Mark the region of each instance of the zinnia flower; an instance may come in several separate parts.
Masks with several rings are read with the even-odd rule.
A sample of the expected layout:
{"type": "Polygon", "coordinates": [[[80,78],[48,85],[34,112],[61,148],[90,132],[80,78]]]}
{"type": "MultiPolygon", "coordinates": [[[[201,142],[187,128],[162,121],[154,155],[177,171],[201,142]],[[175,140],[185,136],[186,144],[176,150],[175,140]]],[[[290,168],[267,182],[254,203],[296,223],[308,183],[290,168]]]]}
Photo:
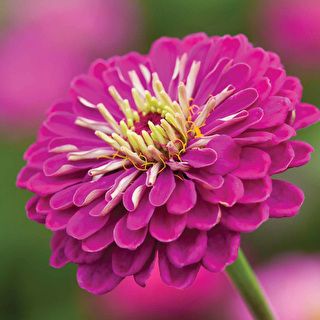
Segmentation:
{"type": "MultiPolygon", "coordinates": [[[[258,274],[265,289],[267,295],[274,306],[274,310],[279,319],[284,320],[316,320],[320,318],[320,307],[319,303],[320,299],[320,255],[292,254],[291,255],[281,256],[275,259],[270,263],[258,269],[258,274]]],[[[228,300],[232,303],[228,307],[230,319],[238,320],[250,320],[252,318],[243,304],[241,300],[235,297],[228,300]]]]}
{"type": "Polygon", "coordinates": [[[24,132],[28,132],[36,128],[43,119],[49,105],[53,100],[66,95],[69,82],[71,78],[85,70],[94,57],[102,53],[106,55],[116,54],[126,49],[128,45],[137,35],[137,14],[135,4],[125,0],[70,0],[66,1],[32,0],[27,1],[11,0],[8,4],[7,18],[9,23],[2,36],[0,43],[0,125],[8,132],[20,135],[24,132]],[[131,41],[126,35],[130,29],[131,41]],[[99,41],[105,37],[109,41],[99,41]]]}
{"type": "Polygon", "coordinates": [[[70,99],[54,105],[39,132],[38,139],[24,154],[28,165],[19,173],[18,186],[36,193],[26,205],[28,218],[43,224],[53,232],[51,266],[59,268],[70,262],[78,265],[77,277],[80,287],[98,295],[114,289],[126,276],[133,276],[138,285],[145,286],[158,256],[161,279],[170,286],[185,288],[191,286],[201,266],[212,272],[221,271],[236,259],[240,241],[240,233],[253,231],[269,218],[289,217],[297,214],[303,202],[303,192],[291,183],[270,177],[291,167],[301,166],[309,161],[312,147],[301,141],[289,141],[298,130],[319,120],[319,112],[314,106],[300,102],[302,89],[298,79],[286,75],[277,55],[252,46],[244,36],[209,37],[204,34],[195,34],[182,39],[162,38],[154,43],[149,54],[143,55],[136,53],[95,62],[87,75],[80,76],[72,82],[70,99]]]}

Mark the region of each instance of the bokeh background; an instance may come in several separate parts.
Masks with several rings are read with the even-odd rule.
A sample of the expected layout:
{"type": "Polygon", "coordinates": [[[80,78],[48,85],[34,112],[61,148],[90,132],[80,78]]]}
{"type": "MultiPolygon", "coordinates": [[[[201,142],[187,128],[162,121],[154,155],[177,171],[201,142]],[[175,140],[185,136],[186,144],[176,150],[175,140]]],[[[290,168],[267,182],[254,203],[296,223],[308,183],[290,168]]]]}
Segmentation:
{"type": "MultiPolygon", "coordinates": [[[[6,320],[69,319],[177,319],[182,316],[186,319],[247,319],[239,306],[232,289],[223,275],[203,274],[193,288],[183,292],[166,288],[159,283],[159,277],[155,274],[148,289],[137,289],[133,282],[125,282],[114,292],[102,298],[94,298],[77,287],[74,266],[68,266],[61,270],[54,270],[48,265],[50,232],[26,219],[24,211],[24,205],[30,194],[15,188],[16,174],[23,165],[22,153],[33,140],[40,122],[45,116],[46,109],[56,100],[68,94],[68,84],[75,75],[86,72],[91,61],[99,57],[103,58],[133,50],[146,52],[154,39],[163,35],[180,37],[193,32],[201,31],[214,35],[245,33],[254,44],[276,51],[280,54],[289,74],[299,76],[304,86],[304,100],[320,107],[320,0],[139,0],[0,0],[0,6],[0,238],[0,319],[6,320]]],[[[242,247],[257,270],[274,269],[280,264],[284,272],[273,277],[278,283],[292,271],[293,275],[277,287],[277,295],[272,292],[276,285],[267,290],[275,307],[289,309],[301,299],[287,301],[279,299],[279,294],[288,296],[292,290],[317,303],[311,307],[306,301],[299,304],[307,310],[302,316],[296,311],[287,317],[283,314],[282,319],[320,319],[320,210],[320,154],[319,150],[320,126],[316,125],[301,132],[298,137],[311,143],[316,149],[312,160],[307,166],[287,173],[286,177],[304,189],[307,198],[300,214],[293,219],[269,221],[253,234],[243,236],[242,247]],[[298,288],[292,285],[298,282],[302,285],[298,288]],[[313,283],[312,291],[307,283],[313,283]]],[[[270,270],[266,283],[273,278],[270,270]]]]}

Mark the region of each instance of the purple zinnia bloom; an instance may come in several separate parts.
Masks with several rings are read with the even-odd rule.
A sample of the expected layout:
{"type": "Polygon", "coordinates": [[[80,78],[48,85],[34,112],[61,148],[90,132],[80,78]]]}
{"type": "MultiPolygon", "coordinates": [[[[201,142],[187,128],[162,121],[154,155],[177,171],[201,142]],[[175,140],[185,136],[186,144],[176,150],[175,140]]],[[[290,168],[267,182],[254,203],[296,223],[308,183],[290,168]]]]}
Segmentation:
{"type": "Polygon", "coordinates": [[[156,41],[147,55],[134,53],[95,62],[87,75],[80,76],[72,82],[70,99],[54,105],[39,132],[38,139],[24,154],[28,165],[19,173],[18,186],[36,193],[26,205],[28,218],[43,224],[53,232],[51,266],[59,268],[70,262],[78,265],[77,279],[81,287],[95,294],[101,294],[113,290],[126,276],[132,276],[139,285],[144,287],[158,257],[161,279],[170,286],[185,288],[192,284],[201,266],[212,272],[219,272],[236,260],[241,232],[254,232],[266,219],[293,216],[299,211],[304,198],[301,190],[291,183],[270,177],[291,167],[301,166],[310,160],[311,146],[301,141],[289,141],[296,131],[319,120],[320,114],[316,107],[301,102],[302,86],[297,78],[287,76],[277,55],[252,46],[245,36],[208,37],[204,34],[194,34],[183,39],[165,38],[156,41]]]}

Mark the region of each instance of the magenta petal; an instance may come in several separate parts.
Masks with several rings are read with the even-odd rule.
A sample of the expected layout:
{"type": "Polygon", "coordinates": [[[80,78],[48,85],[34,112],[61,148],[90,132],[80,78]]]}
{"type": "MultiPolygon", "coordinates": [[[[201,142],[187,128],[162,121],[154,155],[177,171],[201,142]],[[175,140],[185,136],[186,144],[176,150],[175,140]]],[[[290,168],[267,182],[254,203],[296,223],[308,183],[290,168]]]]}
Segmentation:
{"type": "Polygon", "coordinates": [[[209,190],[219,189],[223,185],[224,181],[223,177],[220,175],[216,175],[211,173],[204,169],[200,170],[193,169],[184,173],[199,186],[202,188],[209,190]]]}
{"type": "Polygon", "coordinates": [[[67,264],[70,260],[70,259],[66,257],[64,250],[65,250],[65,245],[68,238],[65,233],[64,231],[59,231],[54,233],[52,238],[51,241],[51,249],[52,251],[50,259],[50,265],[55,268],[61,268],[67,264]]]}
{"type": "Polygon", "coordinates": [[[65,229],[67,224],[73,215],[75,211],[74,207],[73,209],[61,210],[51,210],[46,217],[46,227],[51,230],[54,231],[65,229]]]}
{"type": "Polygon", "coordinates": [[[271,160],[269,155],[265,152],[261,150],[256,148],[247,147],[243,148],[240,157],[240,162],[238,168],[231,173],[242,179],[257,179],[265,176],[267,173],[271,164],[271,160]]]}
{"type": "Polygon", "coordinates": [[[114,272],[118,275],[123,277],[127,276],[132,275],[142,270],[146,262],[148,261],[154,250],[154,243],[155,243],[153,239],[149,237],[137,250],[132,250],[124,249],[117,247],[113,249],[112,256],[112,267],[114,272]]]}
{"type": "Polygon", "coordinates": [[[234,142],[232,138],[226,135],[217,135],[211,140],[207,146],[209,148],[211,148],[216,151],[218,157],[216,162],[210,167],[210,172],[216,174],[223,175],[233,170],[238,166],[240,157],[240,152],[241,150],[239,146],[234,142]]]}
{"type": "Polygon", "coordinates": [[[156,210],[151,220],[149,229],[150,233],[153,237],[161,242],[170,242],[178,238],[182,233],[185,228],[187,220],[187,215],[175,215],[168,213],[165,207],[160,207],[156,209],[156,210]]]}
{"type": "Polygon", "coordinates": [[[142,174],[137,178],[133,181],[133,182],[125,191],[123,195],[123,203],[125,207],[128,211],[134,211],[137,207],[144,194],[146,187],[145,183],[146,181],[146,174],[142,174]]]}
{"type": "Polygon", "coordinates": [[[294,127],[296,130],[304,128],[309,126],[320,121],[320,110],[316,107],[312,105],[305,103],[300,103],[296,108],[296,118],[294,123],[294,127]]]}
{"type": "Polygon", "coordinates": [[[73,198],[74,194],[78,188],[79,188],[80,184],[78,184],[66,188],[56,193],[51,197],[50,201],[50,205],[52,209],[57,210],[61,210],[66,209],[73,206],[73,198]]]}
{"type": "Polygon", "coordinates": [[[271,164],[269,170],[269,174],[271,175],[283,172],[284,171],[288,168],[292,161],[294,157],[294,151],[290,143],[288,142],[284,142],[275,146],[267,148],[262,149],[268,153],[271,159],[271,164]]]}
{"type": "Polygon", "coordinates": [[[167,208],[170,213],[179,215],[189,211],[189,210],[193,208],[196,202],[197,196],[194,183],[192,181],[188,180],[183,180],[177,179],[175,188],[174,193],[171,194],[171,196],[167,202],[167,208]]]}
{"type": "Polygon", "coordinates": [[[208,238],[207,243],[207,250],[202,262],[206,269],[212,272],[218,272],[222,271],[225,267],[233,263],[236,259],[238,254],[238,250],[240,245],[240,234],[235,232],[230,231],[222,227],[218,226],[209,231],[207,235],[208,238]]]}
{"type": "Polygon", "coordinates": [[[149,201],[148,193],[145,193],[138,206],[134,211],[128,213],[127,221],[127,225],[128,229],[133,230],[137,230],[143,228],[147,226],[154,212],[155,208],[149,201]]]}
{"type": "Polygon", "coordinates": [[[114,239],[117,245],[121,248],[129,249],[130,250],[134,250],[140,246],[143,242],[147,234],[148,230],[146,227],[138,230],[132,230],[128,229],[127,224],[127,215],[124,215],[118,222],[115,227],[114,232],[114,239]]]}
{"type": "Polygon", "coordinates": [[[68,236],[68,240],[66,242],[64,251],[67,258],[68,257],[72,263],[83,264],[83,263],[87,264],[92,263],[100,259],[103,254],[102,252],[89,253],[82,250],[81,245],[81,241],[79,241],[68,236]]]}
{"type": "Polygon", "coordinates": [[[89,215],[90,208],[86,207],[83,207],[78,210],[68,222],[66,231],[73,238],[81,240],[86,238],[90,236],[101,229],[106,223],[111,215],[107,215],[96,217],[89,215]]]}
{"type": "Polygon", "coordinates": [[[238,203],[255,203],[264,201],[270,196],[272,189],[272,182],[270,177],[266,175],[266,177],[260,179],[254,180],[242,180],[242,181],[244,188],[244,193],[243,197],[238,200],[238,203]]]}
{"type": "Polygon", "coordinates": [[[113,186],[115,179],[119,176],[119,172],[114,174],[110,174],[99,179],[100,180],[94,181],[90,181],[82,184],[75,193],[73,199],[74,204],[79,207],[86,205],[87,205],[100,196],[113,186]]]}
{"type": "Polygon", "coordinates": [[[171,264],[166,255],[164,250],[159,250],[159,265],[160,275],[163,282],[170,286],[177,288],[182,289],[186,288],[192,285],[198,273],[200,266],[200,264],[189,265],[185,267],[181,268],[177,268],[171,264]]]}
{"type": "Polygon", "coordinates": [[[179,268],[199,262],[203,257],[206,251],[207,245],[207,235],[205,231],[201,231],[194,229],[185,229],[181,236],[175,241],[171,242],[166,246],[166,250],[167,256],[169,260],[175,267],[179,268]]]}
{"type": "Polygon", "coordinates": [[[41,215],[36,209],[36,206],[39,200],[39,197],[37,196],[33,196],[31,199],[30,198],[26,204],[25,208],[27,216],[29,219],[37,222],[42,224],[45,223],[45,216],[41,215]]]}
{"type": "Polygon", "coordinates": [[[219,188],[212,190],[201,189],[200,196],[205,200],[211,203],[219,203],[225,206],[232,206],[243,196],[244,192],[244,188],[241,180],[235,176],[229,174],[224,177],[224,181],[223,185],[219,188]]]}
{"type": "Polygon", "coordinates": [[[293,149],[294,153],[294,157],[292,161],[290,163],[289,167],[296,167],[301,166],[309,162],[311,158],[311,154],[314,150],[312,146],[305,142],[301,141],[291,141],[290,144],[293,149]]]}
{"type": "Polygon", "coordinates": [[[294,185],[288,182],[280,180],[272,179],[272,192],[270,198],[266,201],[270,209],[270,217],[277,218],[286,217],[290,217],[296,215],[299,211],[303,203],[304,199],[304,195],[301,189],[294,185]]]}
{"type": "Polygon", "coordinates": [[[154,206],[161,206],[165,204],[168,200],[175,189],[176,188],[176,184],[174,175],[171,169],[167,168],[164,171],[159,174],[156,181],[149,194],[149,199],[150,203],[154,206]]]}
{"type": "Polygon", "coordinates": [[[134,275],[134,279],[136,283],[142,287],[145,287],[147,281],[150,277],[154,268],[155,263],[156,259],[156,251],[154,250],[153,254],[149,257],[148,261],[147,261],[142,269],[134,275]]]}
{"type": "Polygon", "coordinates": [[[79,265],[77,272],[77,280],[80,287],[94,294],[104,294],[110,291],[116,287],[120,283],[123,278],[115,274],[112,269],[111,253],[107,251],[107,253],[103,258],[96,262],[92,264],[85,264],[79,265]]]}
{"type": "Polygon", "coordinates": [[[272,96],[262,104],[258,106],[263,109],[264,114],[263,118],[256,124],[252,128],[256,129],[260,129],[269,128],[275,126],[280,125],[285,122],[287,117],[290,106],[290,100],[285,97],[276,96],[272,96]]]}
{"type": "Polygon", "coordinates": [[[188,162],[189,165],[194,168],[200,168],[208,166],[214,164],[217,159],[217,153],[213,150],[209,148],[204,148],[202,149],[195,149],[187,150],[185,154],[184,153],[182,157],[182,161],[188,162]]]}
{"type": "Polygon", "coordinates": [[[221,212],[219,206],[216,204],[212,204],[208,202],[199,199],[194,207],[188,212],[187,216],[187,227],[191,229],[195,228],[199,230],[209,230],[219,222],[221,217],[221,212]]]}
{"type": "Polygon", "coordinates": [[[231,230],[239,232],[251,232],[255,230],[264,222],[269,218],[269,207],[264,203],[259,203],[257,204],[238,204],[230,208],[226,208],[226,207],[222,209],[222,216],[221,221],[224,226],[231,230]]]}
{"type": "Polygon", "coordinates": [[[95,233],[82,241],[82,249],[87,252],[97,252],[102,250],[106,248],[111,244],[114,242],[113,233],[116,224],[121,217],[116,214],[118,213],[114,213],[110,218],[105,225],[105,226],[95,233]]]}

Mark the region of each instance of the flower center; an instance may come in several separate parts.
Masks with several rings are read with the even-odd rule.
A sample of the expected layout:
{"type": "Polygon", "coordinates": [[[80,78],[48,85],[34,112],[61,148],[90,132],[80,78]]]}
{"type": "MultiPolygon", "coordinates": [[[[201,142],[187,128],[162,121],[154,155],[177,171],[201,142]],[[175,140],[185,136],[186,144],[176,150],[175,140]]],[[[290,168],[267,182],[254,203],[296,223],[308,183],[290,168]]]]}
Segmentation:
{"type": "MultiPolygon", "coordinates": [[[[124,117],[119,123],[103,104],[93,105],[82,97],[78,97],[80,102],[84,105],[91,108],[97,108],[107,123],[93,121],[85,118],[78,117],[75,124],[95,130],[96,135],[112,147],[113,151],[109,150],[104,155],[105,150],[94,150],[85,154],[73,153],[69,156],[75,159],[98,156],[110,158],[115,160],[104,166],[89,171],[90,175],[94,176],[117,169],[130,163],[140,170],[147,170],[155,165],[158,170],[161,165],[165,166],[167,162],[181,161],[180,155],[185,151],[189,139],[202,137],[201,129],[210,113],[216,106],[233,93],[234,89],[230,85],[217,95],[209,97],[205,105],[200,107],[190,104],[191,98],[200,66],[200,62],[193,62],[185,84],[182,80],[178,86],[177,101],[173,101],[160,80],[157,73],[149,74],[149,82],[152,87],[152,93],[144,88],[138,76],[134,70],[129,72],[133,87],[131,91],[135,107],[131,105],[128,99],[123,99],[113,85],[107,89],[122,112],[124,117]]],[[[194,147],[202,147],[201,142],[194,147]]]]}

